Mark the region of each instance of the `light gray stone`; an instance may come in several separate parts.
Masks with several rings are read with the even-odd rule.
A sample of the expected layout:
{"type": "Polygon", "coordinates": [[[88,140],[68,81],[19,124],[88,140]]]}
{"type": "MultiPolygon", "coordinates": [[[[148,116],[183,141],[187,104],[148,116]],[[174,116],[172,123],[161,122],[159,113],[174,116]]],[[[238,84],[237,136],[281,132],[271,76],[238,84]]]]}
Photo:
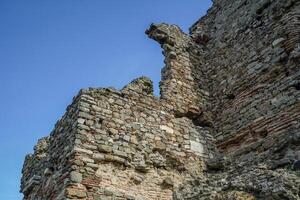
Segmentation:
{"type": "Polygon", "coordinates": [[[191,150],[198,154],[199,155],[203,155],[204,151],[203,145],[201,143],[194,141],[191,140],[190,142],[191,148],[191,150]]]}
{"type": "Polygon", "coordinates": [[[73,182],[77,183],[81,183],[82,182],[82,178],[83,178],[81,173],[80,173],[76,171],[72,171],[70,174],[70,180],[73,182]]]}

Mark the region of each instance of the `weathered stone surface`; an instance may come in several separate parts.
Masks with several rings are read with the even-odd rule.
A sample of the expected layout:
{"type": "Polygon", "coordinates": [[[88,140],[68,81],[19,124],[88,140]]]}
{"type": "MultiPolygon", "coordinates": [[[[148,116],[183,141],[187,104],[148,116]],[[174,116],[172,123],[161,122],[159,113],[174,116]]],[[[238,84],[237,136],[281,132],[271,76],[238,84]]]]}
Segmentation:
{"type": "Polygon", "coordinates": [[[160,128],[162,130],[167,132],[165,133],[168,133],[173,134],[174,132],[175,131],[171,128],[167,126],[163,125],[161,125],[160,128]]]}
{"type": "Polygon", "coordinates": [[[143,176],[139,175],[134,175],[130,178],[137,184],[139,184],[143,182],[144,178],[143,176]]]}
{"type": "Polygon", "coordinates": [[[70,179],[72,182],[81,183],[82,179],[82,174],[78,172],[74,171],[73,170],[70,174],[70,179]]]}
{"type": "Polygon", "coordinates": [[[191,144],[191,150],[195,152],[200,155],[203,155],[204,151],[203,146],[201,143],[194,141],[191,140],[190,142],[191,144]]]}
{"type": "Polygon", "coordinates": [[[112,152],[112,147],[108,145],[98,145],[98,150],[101,152],[108,153],[112,152]]]}
{"type": "Polygon", "coordinates": [[[66,197],[68,198],[77,199],[81,199],[86,197],[86,195],[87,197],[86,192],[73,188],[67,188],[66,193],[66,197]]]}
{"type": "Polygon", "coordinates": [[[293,166],[293,170],[298,171],[300,171],[300,161],[299,160],[295,160],[297,161],[294,161],[293,166]]]}
{"type": "Polygon", "coordinates": [[[162,186],[165,187],[169,188],[170,187],[171,189],[174,185],[174,184],[173,180],[169,177],[168,177],[164,179],[162,183],[162,186]]]}
{"type": "Polygon", "coordinates": [[[134,80],[122,89],[123,92],[132,92],[132,91],[143,94],[148,95],[153,95],[153,84],[151,80],[147,77],[141,77],[139,78],[134,80]]]}
{"type": "Polygon", "coordinates": [[[105,155],[100,153],[97,153],[93,154],[93,159],[96,161],[101,161],[105,160],[105,155]]]}

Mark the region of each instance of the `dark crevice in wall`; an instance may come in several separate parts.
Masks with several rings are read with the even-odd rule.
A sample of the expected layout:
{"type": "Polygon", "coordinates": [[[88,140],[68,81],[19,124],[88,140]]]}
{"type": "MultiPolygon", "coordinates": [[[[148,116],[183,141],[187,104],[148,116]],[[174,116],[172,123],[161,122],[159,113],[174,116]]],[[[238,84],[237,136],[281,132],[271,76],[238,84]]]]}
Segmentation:
{"type": "Polygon", "coordinates": [[[196,44],[206,46],[210,39],[208,35],[204,34],[199,34],[201,35],[198,35],[194,38],[193,39],[196,44]]]}
{"type": "Polygon", "coordinates": [[[296,90],[300,90],[300,82],[293,85],[293,86],[296,90]]]}
{"type": "Polygon", "coordinates": [[[225,98],[229,100],[231,100],[235,99],[235,95],[231,93],[229,94],[227,94],[225,98]]]}
{"type": "Polygon", "coordinates": [[[212,128],[212,122],[208,119],[206,119],[205,114],[203,112],[197,113],[190,111],[189,111],[185,113],[175,112],[175,118],[181,118],[185,117],[191,120],[195,126],[204,127],[212,128]]]}
{"type": "Polygon", "coordinates": [[[260,7],[258,7],[257,11],[256,9],[256,14],[259,15],[263,14],[263,11],[269,7],[272,3],[270,0],[266,0],[265,2],[264,0],[260,7]]]}

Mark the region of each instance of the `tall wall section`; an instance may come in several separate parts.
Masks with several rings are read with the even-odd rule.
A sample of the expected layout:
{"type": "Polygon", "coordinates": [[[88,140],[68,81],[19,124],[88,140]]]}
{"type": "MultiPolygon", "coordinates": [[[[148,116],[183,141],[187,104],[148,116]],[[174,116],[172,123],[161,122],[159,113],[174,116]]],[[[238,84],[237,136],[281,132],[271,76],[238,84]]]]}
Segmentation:
{"type": "Polygon", "coordinates": [[[40,139],[34,149],[34,154],[30,154],[26,156],[22,172],[21,191],[24,195],[25,199],[60,199],[64,197],[63,192],[66,186],[65,180],[69,175],[71,165],[70,160],[74,157],[72,153],[75,142],[75,139],[78,114],[79,98],[75,98],[72,105],[68,106],[66,113],[56,124],[54,129],[51,133],[50,136],[40,139]]]}
{"type": "Polygon", "coordinates": [[[221,153],[219,158],[213,159],[207,162],[208,168],[206,174],[210,182],[209,186],[214,186],[207,192],[197,185],[198,180],[191,183],[189,187],[193,189],[198,188],[198,191],[192,191],[187,186],[178,193],[178,199],[204,199],[208,196],[214,199],[247,198],[260,199],[300,199],[299,186],[300,179],[296,172],[300,157],[300,86],[300,2],[296,0],[215,0],[213,6],[204,17],[194,24],[190,30],[191,38],[204,49],[198,58],[195,70],[197,74],[205,71],[207,80],[206,86],[211,95],[210,99],[211,106],[208,110],[212,112],[213,118],[212,133],[216,140],[216,145],[221,153]]]}
{"type": "Polygon", "coordinates": [[[200,71],[204,68],[210,78],[209,87],[213,96],[213,105],[212,110],[215,115],[216,138],[220,146],[224,151],[229,152],[244,144],[257,140],[271,132],[277,136],[274,125],[279,126],[278,122],[295,130],[295,115],[299,114],[299,75],[300,9],[298,0],[244,0],[232,1],[220,0],[215,2],[213,7],[209,10],[208,14],[191,28],[191,36],[196,39],[203,37],[207,38],[207,42],[203,45],[206,49],[204,54],[206,65],[199,65],[200,71]],[[256,128],[264,129],[263,124],[268,125],[268,130],[255,131],[256,128]],[[252,138],[247,138],[251,131],[255,133],[252,138]],[[289,116],[284,115],[288,112],[289,116]]]}
{"type": "Polygon", "coordinates": [[[132,199],[143,199],[147,200],[158,199],[172,199],[173,192],[184,180],[201,175],[204,168],[204,161],[213,157],[216,151],[209,128],[200,126],[194,123],[193,119],[183,116],[177,116],[171,103],[165,100],[161,100],[154,96],[152,83],[148,78],[142,77],[125,86],[120,92],[112,88],[86,89],[82,90],[74,100],[63,119],[59,121],[50,137],[40,140],[35,149],[34,155],[27,155],[24,165],[21,190],[24,194],[24,199],[132,199]]]}

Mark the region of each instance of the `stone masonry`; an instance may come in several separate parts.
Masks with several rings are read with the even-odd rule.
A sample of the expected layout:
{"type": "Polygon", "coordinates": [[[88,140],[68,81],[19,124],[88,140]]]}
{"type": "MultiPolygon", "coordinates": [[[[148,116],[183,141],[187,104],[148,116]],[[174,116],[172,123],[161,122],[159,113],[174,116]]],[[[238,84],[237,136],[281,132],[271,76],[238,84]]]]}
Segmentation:
{"type": "Polygon", "coordinates": [[[178,26],[165,24],[152,24],[145,33],[161,45],[165,59],[165,66],[162,70],[162,79],[160,83],[160,97],[154,97],[152,81],[145,77],[135,79],[121,90],[110,88],[94,88],[82,89],[67,109],[65,114],[56,124],[50,136],[40,139],[34,149],[34,153],[26,156],[22,172],[21,191],[24,195],[24,200],[69,200],[73,199],[86,200],[221,200],[300,200],[300,0],[214,0],[213,5],[204,16],[191,27],[189,34],[184,33],[178,26]]]}

